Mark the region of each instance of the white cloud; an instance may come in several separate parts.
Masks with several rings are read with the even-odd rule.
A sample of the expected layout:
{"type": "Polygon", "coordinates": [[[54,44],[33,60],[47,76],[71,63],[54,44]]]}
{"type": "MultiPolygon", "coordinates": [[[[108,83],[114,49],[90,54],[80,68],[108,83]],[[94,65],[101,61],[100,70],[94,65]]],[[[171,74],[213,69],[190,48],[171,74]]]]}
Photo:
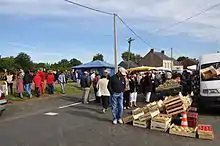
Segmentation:
{"type": "MultiPolygon", "coordinates": [[[[158,28],[163,28],[168,26],[178,21],[180,21],[213,5],[218,3],[218,0],[163,0],[137,0],[103,0],[72,0],[104,11],[115,12],[122,16],[127,21],[132,25],[135,25],[138,29],[147,31],[152,32],[158,28]]],[[[62,0],[0,0],[0,14],[24,15],[37,16],[69,17],[94,17],[97,13],[93,13],[88,10],[72,5],[62,0]]],[[[220,33],[217,33],[218,29],[214,28],[220,26],[220,6],[202,15],[185,23],[168,30],[164,31],[156,35],[170,35],[182,33],[186,33],[191,36],[202,38],[202,39],[211,41],[215,41],[220,38],[220,33]],[[215,38],[212,36],[215,35],[215,38]]]]}
{"type": "MultiPolygon", "coordinates": [[[[110,12],[114,12],[120,15],[127,22],[139,32],[143,31],[146,32],[153,32],[159,28],[165,28],[170,25],[177,22],[182,20],[207,8],[215,4],[219,3],[219,0],[72,0],[75,2],[93,7],[101,10],[110,12]]],[[[74,17],[96,18],[99,16],[103,16],[95,12],[78,7],[68,3],[63,0],[0,0],[0,14],[12,15],[17,16],[32,16],[53,17],[68,19],[68,18],[72,19],[74,17]]],[[[220,6],[216,8],[207,12],[202,15],[177,26],[155,34],[158,35],[165,36],[181,34],[185,34],[193,38],[198,41],[219,42],[220,38],[220,6]]],[[[74,56],[79,57],[85,62],[89,61],[94,52],[89,52],[88,50],[82,49],[86,54],[71,51],[66,53],[60,53],[70,58],[73,52],[74,56]]],[[[63,58],[61,57],[57,53],[50,56],[55,56],[55,58],[63,58]]],[[[113,58],[107,55],[107,60],[112,62],[113,58]]],[[[41,60],[45,59],[48,54],[43,56],[41,60]]],[[[147,48],[146,51],[142,50],[144,55],[148,50],[147,48]]],[[[36,58],[37,58],[41,55],[39,54],[36,58]]],[[[119,28],[123,27],[119,25],[119,28]]],[[[118,46],[123,49],[122,47],[118,46]]]]}

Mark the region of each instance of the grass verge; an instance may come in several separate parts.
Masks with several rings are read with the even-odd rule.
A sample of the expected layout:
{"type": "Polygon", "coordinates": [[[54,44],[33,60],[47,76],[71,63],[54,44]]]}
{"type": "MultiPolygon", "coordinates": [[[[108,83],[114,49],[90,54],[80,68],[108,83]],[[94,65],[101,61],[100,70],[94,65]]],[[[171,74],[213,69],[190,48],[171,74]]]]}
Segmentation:
{"type": "MultiPolygon", "coordinates": [[[[65,90],[65,94],[70,95],[74,95],[81,94],[81,88],[77,87],[76,83],[71,82],[67,84],[66,85],[65,90]]],[[[16,93],[14,93],[11,95],[6,96],[6,98],[10,101],[20,101],[29,100],[28,95],[25,91],[23,94],[23,97],[25,98],[21,99],[20,99],[16,93]]],[[[48,95],[47,92],[46,88],[45,90],[45,94],[42,96],[38,98],[49,97],[55,97],[61,95],[62,95],[61,92],[61,88],[59,84],[55,84],[54,93],[53,95],[48,95]]],[[[33,95],[33,98],[31,99],[37,98],[37,96],[36,98],[34,94],[33,95]]],[[[34,92],[32,89],[32,92],[33,94],[34,92]]]]}

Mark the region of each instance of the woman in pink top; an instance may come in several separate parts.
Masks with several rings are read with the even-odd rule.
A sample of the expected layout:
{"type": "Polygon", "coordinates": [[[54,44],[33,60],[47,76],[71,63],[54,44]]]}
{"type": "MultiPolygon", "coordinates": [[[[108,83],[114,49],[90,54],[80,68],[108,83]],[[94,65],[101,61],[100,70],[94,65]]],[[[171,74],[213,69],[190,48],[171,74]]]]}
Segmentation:
{"type": "Polygon", "coordinates": [[[18,75],[17,77],[16,86],[16,90],[18,94],[19,98],[23,98],[24,87],[23,83],[23,79],[21,75],[18,75]]]}

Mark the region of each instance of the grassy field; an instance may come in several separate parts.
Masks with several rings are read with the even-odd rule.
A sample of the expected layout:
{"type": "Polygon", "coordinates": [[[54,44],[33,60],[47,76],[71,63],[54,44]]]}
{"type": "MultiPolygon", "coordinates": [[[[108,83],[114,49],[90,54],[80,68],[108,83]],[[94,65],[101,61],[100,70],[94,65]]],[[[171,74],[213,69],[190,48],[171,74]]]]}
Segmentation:
{"type": "MultiPolygon", "coordinates": [[[[76,83],[72,82],[70,82],[66,85],[65,90],[65,94],[70,95],[74,95],[81,94],[81,89],[77,87],[76,83]]],[[[14,101],[20,101],[27,100],[29,99],[27,94],[25,91],[23,94],[24,98],[22,99],[18,98],[18,96],[15,92],[15,85],[14,88],[14,93],[12,95],[8,95],[6,98],[9,100],[14,101]]],[[[61,95],[61,88],[59,84],[57,83],[55,84],[54,95],[48,95],[47,92],[46,88],[45,90],[45,94],[39,98],[41,98],[50,96],[51,97],[55,97],[61,95]]],[[[34,92],[32,89],[33,97],[33,98],[37,98],[34,96],[34,92]]],[[[32,87],[33,89],[33,86],[32,87]]]]}

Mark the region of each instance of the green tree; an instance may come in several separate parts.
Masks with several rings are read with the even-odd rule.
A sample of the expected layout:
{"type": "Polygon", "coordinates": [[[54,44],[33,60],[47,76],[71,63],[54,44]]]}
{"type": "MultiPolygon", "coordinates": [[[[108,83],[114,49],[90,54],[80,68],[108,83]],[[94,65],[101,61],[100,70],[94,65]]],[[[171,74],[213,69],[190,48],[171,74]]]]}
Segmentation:
{"type": "Polygon", "coordinates": [[[98,55],[97,53],[94,57],[93,55],[93,61],[97,60],[104,61],[104,57],[103,54],[98,53],[98,55]]]}
{"type": "Polygon", "coordinates": [[[69,61],[70,67],[80,65],[82,64],[82,62],[74,58],[69,61]]]}
{"type": "Polygon", "coordinates": [[[31,60],[31,57],[27,54],[23,52],[19,53],[16,57],[15,56],[14,63],[17,64],[17,68],[18,67],[25,70],[32,69],[34,64],[33,63],[31,60]]]}
{"type": "Polygon", "coordinates": [[[141,55],[137,54],[135,54],[135,58],[134,62],[139,65],[140,65],[140,61],[141,61],[143,57],[141,55]]]}
{"type": "Polygon", "coordinates": [[[183,60],[188,58],[189,57],[181,56],[176,60],[179,61],[183,61],[183,60]]]}
{"type": "Polygon", "coordinates": [[[7,57],[1,58],[0,62],[1,60],[0,67],[0,71],[4,71],[5,69],[9,71],[11,71],[15,70],[15,66],[16,66],[14,62],[14,57],[13,56],[7,57]]]}
{"type": "Polygon", "coordinates": [[[129,52],[127,51],[125,52],[123,52],[121,57],[123,57],[121,58],[125,61],[129,61],[128,60],[128,56],[130,59],[129,60],[130,60],[136,63],[137,64],[139,64],[142,58],[142,56],[141,55],[130,52],[130,58],[129,56],[129,52]]]}
{"type": "Polygon", "coordinates": [[[72,60],[63,59],[56,63],[52,64],[51,63],[51,67],[50,65],[51,69],[58,70],[62,71],[69,70],[73,67],[71,66],[76,66],[82,64],[82,62],[74,58],[70,59],[72,60]]]}

